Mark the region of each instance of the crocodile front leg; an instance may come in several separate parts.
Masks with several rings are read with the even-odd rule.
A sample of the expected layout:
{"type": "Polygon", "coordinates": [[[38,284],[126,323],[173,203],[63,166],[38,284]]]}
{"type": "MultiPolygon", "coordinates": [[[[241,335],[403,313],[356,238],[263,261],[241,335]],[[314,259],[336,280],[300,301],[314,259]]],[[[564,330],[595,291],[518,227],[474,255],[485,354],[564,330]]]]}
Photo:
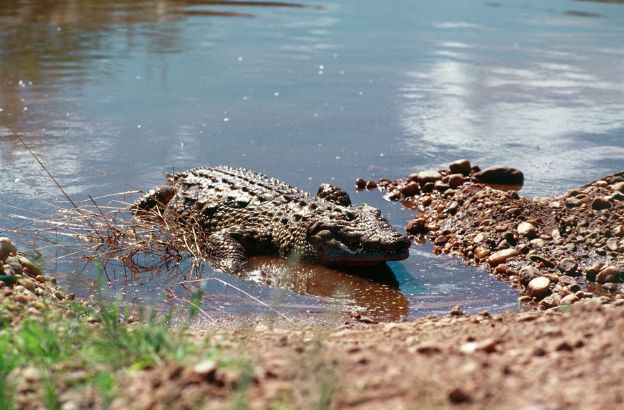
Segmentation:
{"type": "Polygon", "coordinates": [[[247,254],[244,247],[235,237],[231,232],[225,231],[219,231],[209,236],[205,244],[205,255],[211,267],[217,270],[227,273],[234,273],[240,270],[247,262],[247,254]]]}

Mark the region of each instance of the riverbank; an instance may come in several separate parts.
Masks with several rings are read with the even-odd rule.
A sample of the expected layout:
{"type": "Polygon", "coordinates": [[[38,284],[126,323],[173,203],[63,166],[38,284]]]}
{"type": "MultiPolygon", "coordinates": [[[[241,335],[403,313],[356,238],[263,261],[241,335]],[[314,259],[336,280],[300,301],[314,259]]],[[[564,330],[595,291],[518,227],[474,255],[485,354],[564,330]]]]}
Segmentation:
{"type": "Polygon", "coordinates": [[[484,269],[522,291],[520,301],[544,309],[573,304],[585,298],[598,298],[604,303],[624,298],[624,288],[621,283],[624,279],[624,173],[610,175],[552,198],[542,197],[532,198],[522,197],[516,190],[524,183],[521,170],[500,166],[482,169],[466,160],[459,160],[442,169],[417,172],[398,180],[383,179],[375,183],[393,200],[401,200],[403,205],[416,210],[416,217],[405,227],[415,240],[428,240],[434,243],[434,252],[458,256],[469,263],[484,269]]]}
{"type": "Polygon", "coordinates": [[[135,317],[117,306],[96,306],[72,301],[50,280],[35,280],[41,275],[4,284],[0,289],[3,322],[0,331],[0,392],[0,408],[88,408],[137,409],[248,408],[269,409],[346,408],[350,409],[447,408],[616,409],[624,403],[619,384],[624,365],[614,358],[622,357],[624,349],[620,339],[624,331],[624,300],[584,299],[570,306],[541,311],[492,315],[485,313],[469,316],[454,308],[446,317],[430,317],[403,323],[364,324],[351,321],[338,327],[301,325],[279,321],[244,326],[236,330],[186,330],[149,317],[135,317]]]}
{"type": "Polygon", "coordinates": [[[614,174],[554,198],[524,198],[513,190],[492,189],[486,182],[522,182],[522,172],[510,168],[480,169],[460,160],[446,169],[416,173],[403,180],[375,181],[392,198],[417,211],[405,229],[418,241],[431,240],[436,252],[456,255],[523,290],[520,299],[530,311],[468,315],[456,307],[446,316],[433,316],[402,323],[378,323],[347,316],[343,325],[287,321],[277,315],[266,320],[238,322],[236,326],[190,329],[182,319],[173,326],[169,316],[158,320],[151,312],[130,312],[117,305],[78,301],[61,289],[6,238],[0,239],[1,278],[0,285],[0,408],[36,408],[185,409],[206,408],[302,409],[315,408],[341,409],[454,408],[479,409],[617,409],[624,404],[619,386],[624,367],[616,358],[624,356],[624,294],[622,269],[624,212],[624,175],[614,174]]]}

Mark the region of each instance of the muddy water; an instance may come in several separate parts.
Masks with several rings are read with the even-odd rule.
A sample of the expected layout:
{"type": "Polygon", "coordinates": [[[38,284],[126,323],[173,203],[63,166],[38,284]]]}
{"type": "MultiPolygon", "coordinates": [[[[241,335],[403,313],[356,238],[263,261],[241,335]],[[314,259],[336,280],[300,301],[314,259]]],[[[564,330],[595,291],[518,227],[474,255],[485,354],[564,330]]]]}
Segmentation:
{"type": "MultiPolygon", "coordinates": [[[[320,182],[330,181],[349,188],[355,203],[367,202],[381,208],[392,222],[401,228],[411,213],[374,192],[357,193],[351,188],[355,177],[399,177],[415,169],[437,167],[464,156],[480,164],[508,163],[524,170],[528,181],[523,191],[530,195],[550,195],[624,167],[624,5],[584,1],[467,2],[359,1],[286,3],[192,0],[108,1],[104,2],[16,0],[0,7],[0,226],[10,228],[26,222],[11,215],[49,216],[63,196],[10,131],[18,131],[75,200],[159,184],[165,171],[209,164],[226,164],[254,169],[314,192],[320,182]]],[[[443,311],[458,303],[471,310],[514,308],[516,294],[505,285],[454,259],[432,256],[430,246],[413,246],[410,258],[374,273],[382,282],[314,266],[291,266],[280,260],[258,260],[237,278],[205,270],[203,308],[243,314],[269,310],[263,303],[287,313],[342,312],[355,309],[380,318],[398,319],[443,311]],[[254,298],[223,284],[234,285],[254,298]]],[[[122,269],[111,273],[110,291],[138,304],[163,301],[168,287],[180,298],[194,288],[170,272],[129,274],[122,269]]],[[[55,237],[48,243],[38,245],[66,286],[83,296],[93,291],[97,268],[70,258],[52,259],[70,253],[73,248],[55,246],[55,237]]]]}

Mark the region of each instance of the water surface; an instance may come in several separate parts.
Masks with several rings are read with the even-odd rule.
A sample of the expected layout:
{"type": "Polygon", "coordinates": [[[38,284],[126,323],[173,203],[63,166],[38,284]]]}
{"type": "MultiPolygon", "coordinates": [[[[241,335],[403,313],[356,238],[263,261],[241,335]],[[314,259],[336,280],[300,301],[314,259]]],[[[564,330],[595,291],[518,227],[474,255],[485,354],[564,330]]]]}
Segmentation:
{"type": "MultiPolygon", "coordinates": [[[[451,0],[424,3],[409,1],[278,2],[183,0],[85,2],[76,0],[47,1],[19,0],[0,8],[0,224],[7,228],[23,223],[11,214],[50,216],[62,194],[9,130],[18,131],[75,200],[161,184],[163,172],[196,166],[224,164],[251,168],[315,193],[319,183],[331,181],[348,189],[354,202],[377,205],[399,230],[413,214],[375,192],[356,193],[352,187],[355,178],[399,177],[417,169],[440,167],[462,156],[482,165],[505,163],[525,170],[527,195],[552,195],[624,167],[624,5],[583,1],[484,2],[451,0]]],[[[218,306],[230,312],[254,312],[268,309],[248,297],[226,292],[221,281],[227,281],[284,312],[363,311],[381,318],[398,319],[445,311],[457,303],[474,310],[515,307],[516,293],[486,274],[449,257],[432,255],[430,245],[413,245],[410,259],[389,265],[397,283],[389,286],[316,267],[291,268],[276,260],[257,262],[266,275],[249,273],[235,277],[207,271],[213,300],[204,300],[206,310],[218,306]]],[[[124,292],[128,301],[158,301],[179,278],[165,274],[117,275],[109,289],[124,292]]],[[[72,291],[85,295],[93,289],[96,270],[81,263],[61,261],[50,265],[72,291]]],[[[188,291],[177,286],[177,296],[188,291]]]]}

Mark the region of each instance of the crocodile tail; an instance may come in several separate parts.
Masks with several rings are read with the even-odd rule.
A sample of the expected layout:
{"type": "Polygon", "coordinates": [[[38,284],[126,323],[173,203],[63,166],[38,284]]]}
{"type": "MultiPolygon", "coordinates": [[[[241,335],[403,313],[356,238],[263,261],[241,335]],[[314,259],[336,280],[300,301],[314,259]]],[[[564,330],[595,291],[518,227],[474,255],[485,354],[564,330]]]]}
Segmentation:
{"type": "Polygon", "coordinates": [[[148,212],[157,208],[164,209],[175,194],[175,190],[172,186],[168,185],[159,188],[153,189],[133,203],[130,207],[131,213],[138,214],[148,212]]]}

